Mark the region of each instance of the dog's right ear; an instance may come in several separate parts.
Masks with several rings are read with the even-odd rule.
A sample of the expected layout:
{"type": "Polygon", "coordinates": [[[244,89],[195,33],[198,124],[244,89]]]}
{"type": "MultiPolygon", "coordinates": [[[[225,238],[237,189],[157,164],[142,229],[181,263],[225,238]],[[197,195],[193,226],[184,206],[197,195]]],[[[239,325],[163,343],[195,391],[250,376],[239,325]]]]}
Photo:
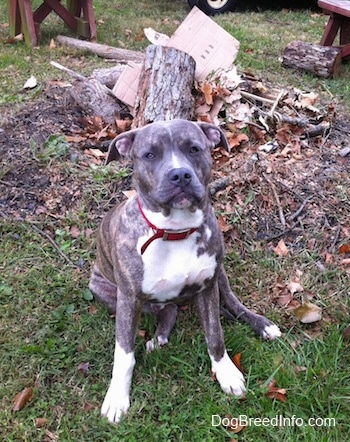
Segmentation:
{"type": "Polygon", "coordinates": [[[126,157],[130,157],[131,155],[132,146],[134,141],[135,136],[139,129],[134,129],[120,134],[112,140],[110,144],[105,162],[107,164],[114,160],[119,160],[121,156],[126,157]]]}

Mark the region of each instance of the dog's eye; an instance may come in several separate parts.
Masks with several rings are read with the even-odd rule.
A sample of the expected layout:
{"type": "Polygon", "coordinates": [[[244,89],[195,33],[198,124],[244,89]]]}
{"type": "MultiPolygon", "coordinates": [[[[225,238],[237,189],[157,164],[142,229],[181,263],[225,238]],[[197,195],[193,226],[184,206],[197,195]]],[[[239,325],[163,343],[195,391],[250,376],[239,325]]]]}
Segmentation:
{"type": "Polygon", "coordinates": [[[191,146],[189,150],[190,155],[191,154],[195,154],[198,153],[200,149],[196,146],[191,146]]]}
{"type": "Polygon", "coordinates": [[[154,153],[150,152],[146,152],[148,153],[144,154],[144,158],[149,159],[154,159],[156,157],[154,153]]]}

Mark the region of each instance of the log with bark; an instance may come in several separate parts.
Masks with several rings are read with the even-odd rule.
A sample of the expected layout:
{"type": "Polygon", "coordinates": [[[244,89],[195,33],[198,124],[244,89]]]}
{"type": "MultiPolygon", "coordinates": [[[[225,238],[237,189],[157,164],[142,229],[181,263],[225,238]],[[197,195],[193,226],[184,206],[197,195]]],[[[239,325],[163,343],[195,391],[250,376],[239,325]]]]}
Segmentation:
{"type": "Polygon", "coordinates": [[[141,72],[134,112],[133,128],[144,126],[151,122],[163,120],[169,120],[178,118],[191,119],[194,114],[194,98],[192,94],[194,81],[195,69],[195,61],[189,54],[171,47],[165,47],[158,45],[151,45],[147,47],[143,66],[141,72]]]}
{"type": "Polygon", "coordinates": [[[305,43],[300,41],[294,41],[287,45],[283,53],[282,65],[285,67],[308,71],[321,77],[326,78],[331,78],[339,74],[341,63],[341,49],[336,47],[331,47],[305,43]]]}
{"type": "Polygon", "coordinates": [[[56,37],[56,41],[60,44],[75,48],[81,50],[85,50],[93,53],[103,58],[110,59],[115,59],[122,63],[127,63],[128,61],[132,61],[138,63],[142,63],[144,59],[144,55],[142,52],[123,49],[101,44],[80,40],[73,38],[60,35],[56,37]]]}
{"type": "Polygon", "coordinates": [[[72,97],[79,106],[86,114],[100,117],[107,123],[113,123],[116,118],[120,118],[123,113],[128,113],[125,105],[118,100],[110,89],[96,78],[92,77],[88,78],[70,69],[63,66],[57,62],[51,61],[50,64],[55,67],[68,73],[73,78],[76,80],[73,87],[69,90],[72,97]]]}

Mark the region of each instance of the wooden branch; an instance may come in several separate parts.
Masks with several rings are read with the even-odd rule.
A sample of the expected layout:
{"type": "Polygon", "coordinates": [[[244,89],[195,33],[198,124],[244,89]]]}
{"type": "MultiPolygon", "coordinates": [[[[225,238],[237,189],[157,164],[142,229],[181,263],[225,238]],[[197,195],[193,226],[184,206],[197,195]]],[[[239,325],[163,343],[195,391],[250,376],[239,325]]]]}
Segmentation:
{"type": "Polygon", "coordinates": [[[57,244],[48,234],[31,223],[29,222],[33,230],[49,241],[49,242],[63,259],[67,262],[70,266],[77,267],[68,257],[66,254],[64,254],[57,244]]]}
{"type": "Polygon", "coordinates": [[[275,198],[279,211],[280,222],[284,228],[286,226],[286,222],[285,218],[281,204],[280,200],[275,187],[274,184],[264,172],[263,175],[264,179],[268,182],[271,188],[275,198]]]}
{"type": "Polygon", "coordinates": [[[297,211],[293,213],[293,214],[288,217],[288,221],[292,221],[298,217],[304,209],[307,204],[313,197],[313,195],[311,195],[306,198],[297,210],[297,211]]]}
{"type": "Polygon", "coordinates": [[[142,63],[144,59],[144,53],[137,51],[133,51],[120,48],[111,47],[111,46],[94,43],[60,35],[56,37],[56,41],[60,44],[75,48],[79,50],[85,50],[93,53],[103,58],[111,59],[115,59],[126,64],[129,60],[137,63],[142,63]]]}
{"type": "Polygon", "coordinates": [[[67,73],[72,77],[79,80],[84,80],[88,79],[84,76],[62,65],[54,61],[50,61],[50,64],[54,67],[63,71],[67,73]]]}

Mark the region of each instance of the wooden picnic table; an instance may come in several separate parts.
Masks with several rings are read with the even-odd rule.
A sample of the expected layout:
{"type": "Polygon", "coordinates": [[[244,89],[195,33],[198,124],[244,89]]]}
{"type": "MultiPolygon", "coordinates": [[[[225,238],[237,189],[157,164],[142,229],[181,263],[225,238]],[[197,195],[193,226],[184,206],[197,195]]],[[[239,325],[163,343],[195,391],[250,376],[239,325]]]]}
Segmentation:
{"type": "Polygon", "coordinates": [[[319,7],[323,9],[324,12],[330,16],[320,42],[321,46],[336,46],[334,42],[339,32],[339,45],[341,48],[341,55],[343,59],[350,56],[350,1],[342,0],[318,0],[319,7]]]}
{"type": "Polygon", "coordinates": [[[43,0],[41,4],[36,10],[32,10],[30,0],[7,0],[9,15],[10,35],[11,39],[22,32],[23,33],[26,44],[30,46],[37,46],[41,36],[40,25],[47,16],[53,11],[66,23],[66,25],[78,35],[91,40],[96,40],[96,28],[92,0],[67,0],[66,7],[62,5],[61,0],[43,0]]]}

